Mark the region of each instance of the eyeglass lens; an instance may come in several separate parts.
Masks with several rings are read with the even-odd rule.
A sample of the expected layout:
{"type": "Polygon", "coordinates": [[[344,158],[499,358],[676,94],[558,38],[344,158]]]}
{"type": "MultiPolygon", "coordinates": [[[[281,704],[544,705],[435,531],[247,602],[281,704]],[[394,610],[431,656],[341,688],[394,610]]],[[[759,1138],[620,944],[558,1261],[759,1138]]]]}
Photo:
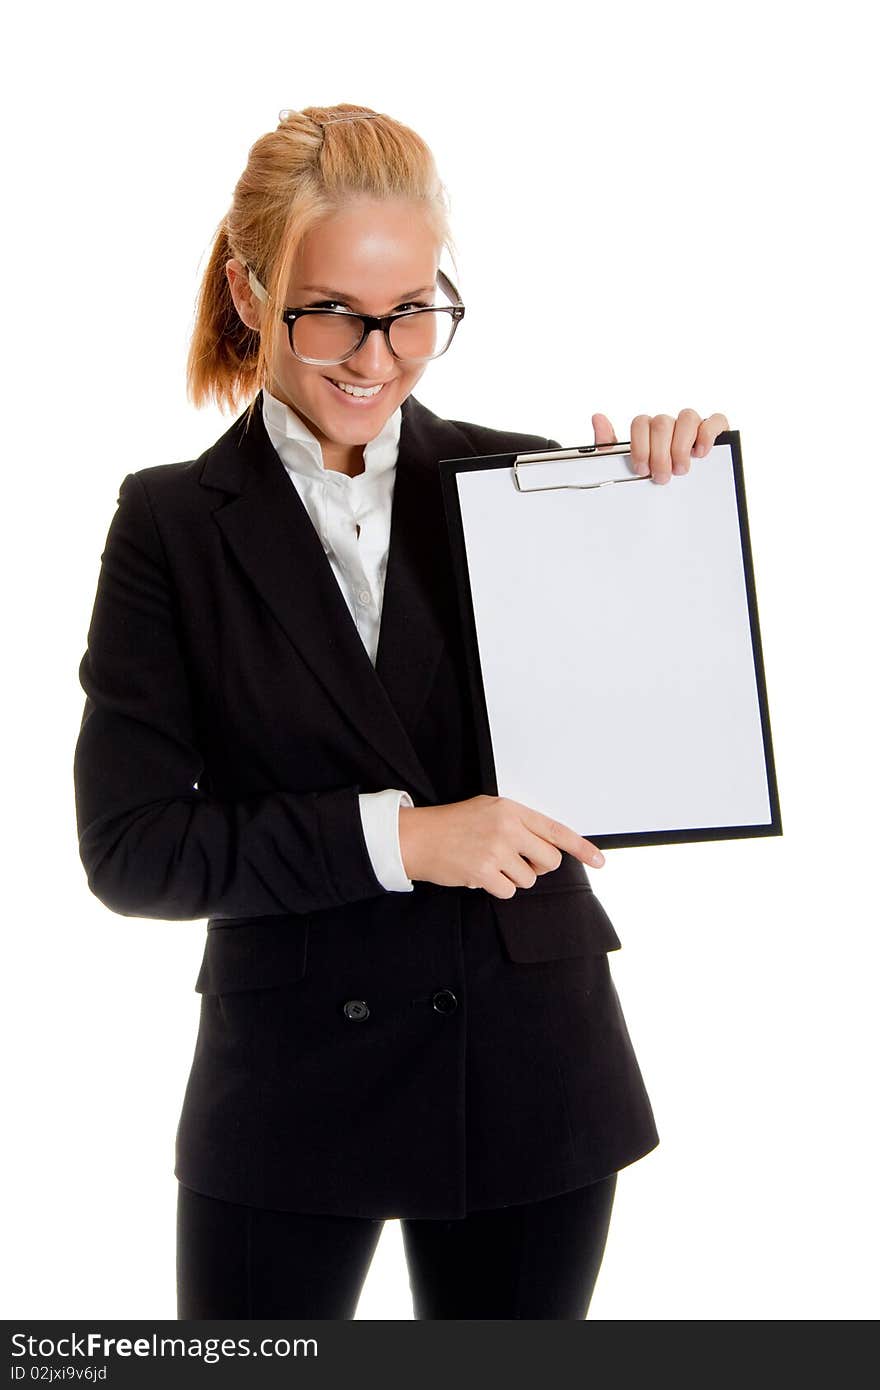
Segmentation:
{"type": "MultiPolygon", "coordinates": [[[[362,320],[328,312],[303,315],[294,321],[292,339],[294,351],[300,356],[327,363],[337,362],[355,349],[363,333],[362,320]]],[[[401,357],[418,360],[430,359],[446,350],[455,327],[453,317],[441,309],[429,310],[396,319],[391,325],[390,338],[394,352],[401,357]]]]}

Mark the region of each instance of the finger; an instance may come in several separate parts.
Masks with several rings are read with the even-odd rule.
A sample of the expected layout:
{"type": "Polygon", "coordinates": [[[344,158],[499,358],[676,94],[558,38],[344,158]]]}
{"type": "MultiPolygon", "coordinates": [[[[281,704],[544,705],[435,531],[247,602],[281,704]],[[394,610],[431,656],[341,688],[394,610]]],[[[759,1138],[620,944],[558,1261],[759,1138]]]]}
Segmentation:
{"type": "Polygon", "coordinates": [[[600,868],[604,862],[604,857],[598,847],[569,827],[558,821],[550,818],[532,808],[521,806],[521,818],[524,824],[542,838],[583,862],[600,868]]]}
{"type": "Polygon", "coordinates": [[[594,434],[594,440],[596,444],[609,444],[618,442],[612,425],[608,417],[598,413],[592,415],[592,423],[594,434]]]}
{"type": "Polygon", "coordinates": [[[690,467],[690,455],[696,440],[701,418],[694,409],[684,409],[679,414],[675,424],[671,446],[672,472],[676,474],[687,474],[690,467]]]}
{"type": "Polygon", "coordinates": [[[497,898],[505,899],[513,897],[517,890],[517,884],[499,870],[483,885],[487,891],[497,898]]]}
{"type": "Polygon", "coordinates": [[[537,878],[536,873],[526,861],[518,856],[507,861],[500,866],[501,872],[511,880],[517,888],[527,889],[533,886],[537,878]]]}
{"type": "Polygon", "coordinates": [[[720,413],[715,413],[702,420],[698,430],[696,444],[693,451],[696,456],[703,457],[709,453],[718,435],[730,428],[726,416],[720,413]]]}
{"type": "Polygon", "coordinates": [[[636,473],[643,476],[648,474],[650,458],[650,416],[645,414],[634,417],[631,424],[630,439],[630,452],[633,469],[636,473]]]}
{"type": "Polygon", "coordinates": [[[650,432],[650,467],[654,483],[664,484],[669,481],[671,474],[671,458],[670,451],[675,422],[672,416],[661,414],[652,418],[650,432]]]}
{"type": "Polygon", "coordinates": [[[538,876],[556,870],[562,862],[562,854],[557,848],[549,844],[546,840],[530,831],[526,826],[522,825],[517,850],[522,859],[526,861],[538,876]]]}

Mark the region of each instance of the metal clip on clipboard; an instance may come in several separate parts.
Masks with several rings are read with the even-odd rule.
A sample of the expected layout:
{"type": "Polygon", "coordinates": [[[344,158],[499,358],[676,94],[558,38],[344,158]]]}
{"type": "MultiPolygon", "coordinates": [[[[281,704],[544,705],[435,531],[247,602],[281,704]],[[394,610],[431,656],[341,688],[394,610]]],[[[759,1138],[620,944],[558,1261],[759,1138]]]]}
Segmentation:
{"type": "Polygon", "coordinates": [[[589,483],[569,483],[523,488],[520,484],[518,469],[522,466],[528,466],[545,462],[600,455],[627,453],[631,452],[631,440],[621,443],[601,445],[597,444],[533,453],[524,453],[517,456],[513,466],[514,482],[518,491],[526,493],[548,490],[558,490],[566,488],[597,488],[620,482],[651,481],[650,471],[644,475],[637,474],[627,478],[615,478],[589,483]]]}

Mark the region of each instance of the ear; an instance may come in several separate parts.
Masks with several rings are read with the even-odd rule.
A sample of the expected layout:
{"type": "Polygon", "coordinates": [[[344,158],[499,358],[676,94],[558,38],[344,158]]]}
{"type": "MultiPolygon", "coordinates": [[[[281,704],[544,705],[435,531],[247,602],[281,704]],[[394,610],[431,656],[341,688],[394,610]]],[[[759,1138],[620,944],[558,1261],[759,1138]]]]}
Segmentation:
{"type": "Polygon", "coordinates": [[[226,262],[225,269],[234,305],[243,323],[252,330],[260,331],[262,326],[261,313],[261,306],[250,287],[246,270],[237,259],[233,258],[226,262]]]}

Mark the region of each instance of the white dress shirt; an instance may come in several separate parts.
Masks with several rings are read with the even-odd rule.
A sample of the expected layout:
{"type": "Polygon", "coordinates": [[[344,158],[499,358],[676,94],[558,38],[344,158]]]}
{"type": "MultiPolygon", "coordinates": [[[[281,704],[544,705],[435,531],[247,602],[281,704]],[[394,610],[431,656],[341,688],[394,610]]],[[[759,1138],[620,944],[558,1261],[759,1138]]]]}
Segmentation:
{"type": "MultiPolygon", "coordinates": [[[[263,388],[263,419],[270,438],[311,519],[370,660],[375,667],[390,536],[391,510],[402,415],[399,406],[378,435],[364,446],[365,472],[355,477],[324,467],[321,444],[297,414],[285,403],[263,388]]],[[[413,885],[402,864],[399,839],[399,806],[414,806],[411,796],[401,788],[359,794],[360,813],[367,847],[377,878],[387,891],[412,891],[413,885]]]]}

